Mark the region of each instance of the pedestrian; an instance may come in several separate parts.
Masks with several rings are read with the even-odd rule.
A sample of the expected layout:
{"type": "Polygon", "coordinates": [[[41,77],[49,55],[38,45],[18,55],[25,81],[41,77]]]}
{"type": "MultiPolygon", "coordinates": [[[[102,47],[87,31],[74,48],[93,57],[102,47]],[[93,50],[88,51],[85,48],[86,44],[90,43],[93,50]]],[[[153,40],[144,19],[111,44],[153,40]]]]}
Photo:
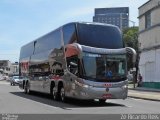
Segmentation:
{"type": "Polygon", "coordinates": [[[141,74],[139,72],[138,79],[138,87],[142,87],[142,79],[143,79],[141,74]]]}

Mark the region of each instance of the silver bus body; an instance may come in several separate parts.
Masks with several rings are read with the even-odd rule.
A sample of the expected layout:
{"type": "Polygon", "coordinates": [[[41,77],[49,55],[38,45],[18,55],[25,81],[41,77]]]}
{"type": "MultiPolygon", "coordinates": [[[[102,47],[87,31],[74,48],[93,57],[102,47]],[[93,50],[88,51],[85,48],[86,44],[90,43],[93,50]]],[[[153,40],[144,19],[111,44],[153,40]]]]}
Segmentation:
{"type": "MultiPolygon", "coordinates": [[[[68,38],[65,32],[65,26],[61,27],[52,33],[52,32],[47,35],[36,40],[26,45],[21,48],[20,61],[20,75],[24,77],[24,81],[19,85],[27,94],[31,91],[35,91],[39,92],[48,93],[52,95],[54,99],[59,99],[63,101],[68,97],[82,99],[86,100],[93,99],[105,100],[108,99],[126,99],[128,92],[127,67],[127,54],[131,54],[134,62],[135,60],[136,53],[134,49],[128,47],[126,48],[122,45],[116,48],[114,44],[107,42],[103,46],[103,41],[100,46],[98,43],[100,41],[92,41],[88,42],[79,39],[85,37],[86,33],[82,31],[80,34],[81,26],[77,28],[78,23],[73,23],[78,31],[74,33],[67,44],[65,38],[66,40],[65,33],[68,38]],[[53,43],[58,45],[52,49],[52,44],[49,44],[53,36],[58,43],[53,42],[53,43]],[[106,73],[102,72],[109,69],[113,70],[112,76],[106,76],[106,73]],[[110,44],[110,49],[105,45],[110,44]]],[[[82,27],[86,25],[93,26],[95,25],[99,27],[109,27],[116,30],[112,31],[119,35],[119,30],[115,26],[91,23],[83,23],[82,27]],[[114,31],[117,30],[117,32],[114,31]]],[[[98,31],[99,34],[103,31],[98,31]]],[[[123,44],[121,41],[118,43],[123,44]]]]}

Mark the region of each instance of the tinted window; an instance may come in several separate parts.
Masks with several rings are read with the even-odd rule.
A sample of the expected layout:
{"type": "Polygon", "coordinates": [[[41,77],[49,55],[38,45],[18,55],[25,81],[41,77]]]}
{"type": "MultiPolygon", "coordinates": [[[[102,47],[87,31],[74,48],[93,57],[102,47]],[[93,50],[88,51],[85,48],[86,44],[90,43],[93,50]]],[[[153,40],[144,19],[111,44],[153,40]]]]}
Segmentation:
{"type": "Polygon", "coordinates": [[[94,24],[96,25],[90,24],[78,24],[78,43],[81,43],[79,44],[95,47],[104,48],[108,48],[112,49],[121,48],[123,47],[123,43],[121,34],[118,28],[113,26],[105,25],[98,25],[94,24]]]}
{"type": "Polygon", "coordinates": [[[60,30],[55,30],[57,31],[54,31],[38,39],[36,44],[35,47],[35,53],[39,53],[40,52],[49,50],[55,48],[60,48],[61,46],[61,37],[60,30]]]}
{"type": "Polygon", "coordinates": [[[67,25],[63,27],[64,41],[64,45],[72,43],[76,40],[76,33],[75,28],[75,24],[67,24],[67,25]]]}
{"type": "Polygon", "coordinates": [[[26,45],[21,48],[20,57],[20,59],[28,57],[32,55],[33,53],[34,47],[34,43],[32,42],[26,45]]]}

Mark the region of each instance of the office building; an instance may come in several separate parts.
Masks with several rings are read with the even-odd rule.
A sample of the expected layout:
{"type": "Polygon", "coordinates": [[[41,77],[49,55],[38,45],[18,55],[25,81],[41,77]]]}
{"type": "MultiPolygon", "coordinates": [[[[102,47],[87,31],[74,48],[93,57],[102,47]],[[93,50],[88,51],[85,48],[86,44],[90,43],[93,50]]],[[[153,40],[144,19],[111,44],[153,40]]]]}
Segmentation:
{"type": "Polygon", "coordinates": [[[118,7],[114,8],[95,8],[95,16],[93,18],[93,22],[98,22],[103,23],[116,25],[117,26],[121,29],[129,27],[129,7],[118,7]]]}

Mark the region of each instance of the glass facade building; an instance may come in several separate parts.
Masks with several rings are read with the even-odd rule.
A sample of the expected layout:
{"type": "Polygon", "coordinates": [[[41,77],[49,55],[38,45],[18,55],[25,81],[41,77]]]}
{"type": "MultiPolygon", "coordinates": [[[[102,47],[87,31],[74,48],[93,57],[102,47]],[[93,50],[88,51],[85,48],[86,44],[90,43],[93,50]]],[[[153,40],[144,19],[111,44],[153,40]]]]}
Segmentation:
{"type": "Polygon", "coordinates": [[[129,27],[129,7],[118,7],[114,8],[95,8],[95,14],[93,18],[93,22],[97,22],[111,24],[118,26],[121,29],[129,27]]]}

